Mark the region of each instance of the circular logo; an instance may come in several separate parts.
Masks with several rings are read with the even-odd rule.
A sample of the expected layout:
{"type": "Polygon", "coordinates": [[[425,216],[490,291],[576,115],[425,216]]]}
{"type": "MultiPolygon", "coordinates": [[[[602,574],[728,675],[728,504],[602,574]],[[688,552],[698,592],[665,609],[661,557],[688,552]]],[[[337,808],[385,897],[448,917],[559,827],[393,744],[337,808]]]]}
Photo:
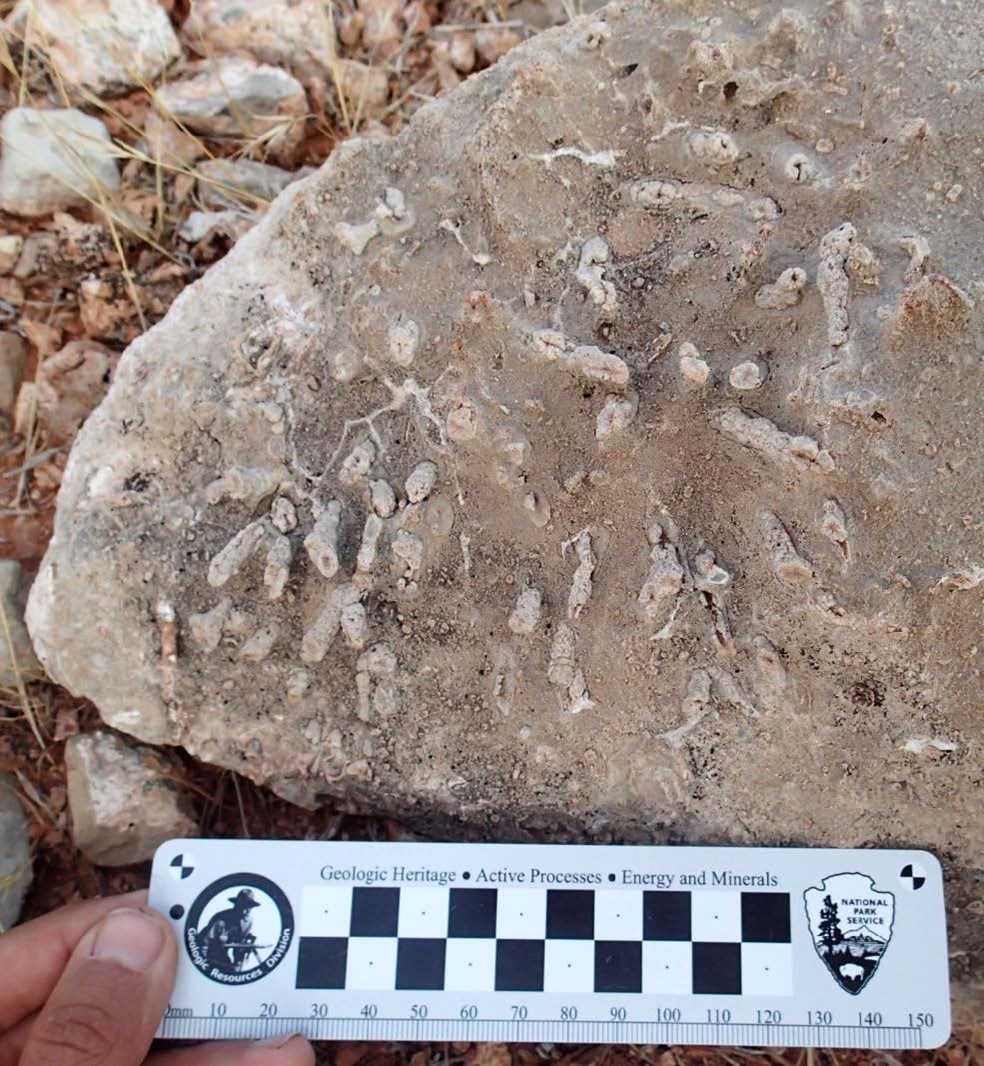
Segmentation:
{"type": "Polygon", "coordinates": [[[900,881],[911,891],[916,891],[922,888],[926,881],[926,875],[924,870],[916,863],[909,863],[904,866],[900,872],[899,877],[900,881]]]}
{"type": "Polygon", "coordinates": [[[286,895],[274,882],[260,875],[242,872],[228,875],[213,882],[198,895],[189,911],[185,928],[185,947],[195,967],[209,979],[228,985],[242,985],[258,980],[274,969],[284,958],[292,941],[294,930],[293,912],[286,895]]]}

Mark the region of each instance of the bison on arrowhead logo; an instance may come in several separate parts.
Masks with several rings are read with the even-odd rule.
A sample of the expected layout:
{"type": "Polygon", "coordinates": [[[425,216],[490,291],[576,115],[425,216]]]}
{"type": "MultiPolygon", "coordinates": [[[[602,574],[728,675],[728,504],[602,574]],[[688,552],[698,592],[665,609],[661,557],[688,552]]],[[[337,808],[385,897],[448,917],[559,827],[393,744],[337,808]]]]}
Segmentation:
{"type": "Polygon", "coordinates": [[[852,995],[860,993],[876,972],[891,938],[894,917],[895,899],[893,893],[875,890],[873,877],[856,872],[836,874],[822,880],[821,887],[811,887],[804,892],[806,915],[816,951],[839,986],[852,995]]]}

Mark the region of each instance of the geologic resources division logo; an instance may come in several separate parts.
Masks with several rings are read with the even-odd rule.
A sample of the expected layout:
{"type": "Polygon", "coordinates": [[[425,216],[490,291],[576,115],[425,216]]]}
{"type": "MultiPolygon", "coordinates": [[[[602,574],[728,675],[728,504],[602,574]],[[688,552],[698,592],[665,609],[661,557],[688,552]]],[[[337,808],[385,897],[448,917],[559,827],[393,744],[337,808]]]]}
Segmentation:
{"type": "Polygon", "coordinates": [[[286,895],[275,883],[262,876],[249,873],[234,873],[215,881],[198,895],[189,911],[185,928],[185,945],[194,966],[211,980],[228,985],[241,985],[258,980],[274,969],[286,955],[294,934],[293,912],[286,895]]]}
{"type": "Polygon", "coordinates": [[[891,938],[895,912],[895,898],[893,893],[875,890],[873,877],[856,872],[837,874],[822,880],[821,887],[812,887],[804,892],[804,901],[810,930],[816,951],[839,986],[852,995],[860,993],[876,972],[891,938]]]}

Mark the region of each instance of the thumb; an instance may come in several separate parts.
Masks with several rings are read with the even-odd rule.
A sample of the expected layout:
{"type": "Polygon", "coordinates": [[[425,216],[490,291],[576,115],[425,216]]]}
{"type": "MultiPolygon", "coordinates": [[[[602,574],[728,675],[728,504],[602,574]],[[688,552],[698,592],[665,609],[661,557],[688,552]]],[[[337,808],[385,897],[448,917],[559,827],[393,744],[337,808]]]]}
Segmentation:
{"type": "Polygon", "coordinates": [[[34,1022],[20,1060],[20,1066],[135,1066],[143,1062],[172,990],[177,960],[176,943],[165,921],[153,911],[122,906],[110,912],[80,940],[52,994],[34,1022]]]}

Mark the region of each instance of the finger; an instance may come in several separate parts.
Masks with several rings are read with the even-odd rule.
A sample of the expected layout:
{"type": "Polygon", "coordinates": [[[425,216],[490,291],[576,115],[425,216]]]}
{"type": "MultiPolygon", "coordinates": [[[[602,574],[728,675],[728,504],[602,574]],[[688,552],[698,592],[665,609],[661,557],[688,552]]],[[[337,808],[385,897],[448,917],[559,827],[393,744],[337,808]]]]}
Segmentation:
{"type": "Polygon", "coordinates": [[[301,1036],[295,1035],[264,1042],[250,1043],[235,1041],[210,1043],[180,1050],[159,1052],[148,1057],[145,1066],[314,1066],[315,1056],[311,1044],[301,1036]]]}
{"type": "Polygon", "coordinates": [[[45,1002],[66,966],[81,937],[110,911],[121,906],[143,906],[146,901],[146,891],[72,904],[0,935],[0,973],[3,977],[0,987],[0,1032],[5,1032],[45,1002]]]}
{"type": "Polygon", "coordinates": [[[63,973],[32,1026],[21,1059],[20,1066],[135,1066],[143,1062],[172,990],[177,960],[177,944],[166,921],[153,911],[126,907],[114,909],[81,938],[63,973]]]}

